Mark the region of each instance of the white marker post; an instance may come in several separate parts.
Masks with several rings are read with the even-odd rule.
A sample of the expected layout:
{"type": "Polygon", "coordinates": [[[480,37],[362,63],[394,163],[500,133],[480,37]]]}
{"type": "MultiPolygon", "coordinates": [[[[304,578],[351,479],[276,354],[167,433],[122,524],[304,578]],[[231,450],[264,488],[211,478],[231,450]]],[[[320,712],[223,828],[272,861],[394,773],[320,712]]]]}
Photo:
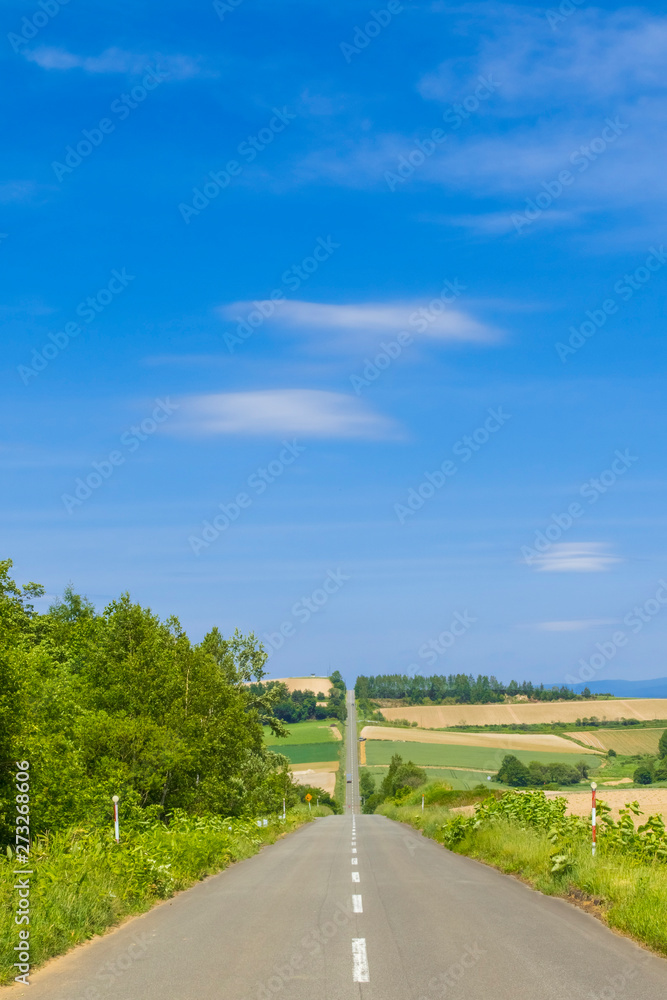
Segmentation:
{"type": "Polygon", "coordinates": [[[116,843],[119,843],[119,812],[118,808],[119,796],[115,794],[112,798],[114,805],[114,821],[115,837],[116,843]]]}
{"type": "Polygon", "coordinates": [[[424,794],[422,794],[422,799],[421,804],[422,814],[424,811],[424,794]]]}
{"type": "Polygon", "coordinates": [[[592,795],[592,856],[595,857],[596,851],[596,794],[597,784],[593,782],[591,783],[592,795]]]}
{"type": "Polygon", "coordinates": [[[286,818],[286,801],[284,797],[283,799],[283,813],[282,818],[284,822],[286,818]]]}

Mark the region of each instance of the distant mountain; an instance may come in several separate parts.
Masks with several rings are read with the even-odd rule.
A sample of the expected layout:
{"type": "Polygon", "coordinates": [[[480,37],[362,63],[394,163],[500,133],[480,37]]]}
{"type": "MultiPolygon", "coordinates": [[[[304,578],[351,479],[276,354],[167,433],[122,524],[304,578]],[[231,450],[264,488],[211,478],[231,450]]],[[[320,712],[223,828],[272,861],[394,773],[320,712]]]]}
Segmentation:
{"type": "Polygon", "coordinates": [[[593,693],[609,693],[620,698],[667,698],[667,678],[656,678],[652,679],[634,681],[622,680],[597,680],[570,686],[575,691],[580,694],[586,686],[593,693]]]}

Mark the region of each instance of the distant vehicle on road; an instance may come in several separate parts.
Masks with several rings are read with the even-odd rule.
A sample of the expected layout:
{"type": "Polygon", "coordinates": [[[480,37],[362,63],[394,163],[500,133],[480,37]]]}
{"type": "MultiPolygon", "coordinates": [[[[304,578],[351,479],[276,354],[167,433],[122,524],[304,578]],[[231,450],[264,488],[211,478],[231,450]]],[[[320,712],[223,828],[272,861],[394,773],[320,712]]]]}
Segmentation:
{"type": "Polygon", "coordinates": [[[352,778],[351,774],[347,774],[347,783],[351,783],[352,782],[352,778]]]}
{"type": "Polygon", "coordinates": [[[363,742],[366,741],[367,738],[362,736],[363,737],[359,737],[359,742],[363,742]]]}

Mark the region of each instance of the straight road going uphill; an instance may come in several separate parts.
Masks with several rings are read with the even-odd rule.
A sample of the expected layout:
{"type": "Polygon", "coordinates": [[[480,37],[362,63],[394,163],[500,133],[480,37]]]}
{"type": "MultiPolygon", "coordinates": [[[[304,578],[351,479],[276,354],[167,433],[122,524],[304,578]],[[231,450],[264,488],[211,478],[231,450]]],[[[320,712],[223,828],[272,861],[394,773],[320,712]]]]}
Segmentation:
{"type": "Polygon", "coordinates": [[[560,900],[542,896],[517,881],[445,849],[384,817],[359,815],[354,702],[350,694],[346,765],[354,781],[347,785],[346,815],[317,820],[247,861],[240,863],[34,974],[30,988],[11,987],[11,997],[29,995],[31,1000],[294,1000],[435,1000],[444,996],[466,1000],[611,1000],[663,1000],[667,995],[667,962],[614,934],[594,918],[560,900]]]}

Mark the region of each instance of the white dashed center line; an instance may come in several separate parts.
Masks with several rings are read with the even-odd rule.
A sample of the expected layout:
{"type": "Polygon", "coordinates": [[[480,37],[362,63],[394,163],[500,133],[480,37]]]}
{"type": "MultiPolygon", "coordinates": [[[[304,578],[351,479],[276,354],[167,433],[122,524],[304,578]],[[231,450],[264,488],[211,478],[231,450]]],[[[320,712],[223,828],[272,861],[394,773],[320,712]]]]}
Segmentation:
{"type": "Polygon", "coordinates": [[[366,943],[364,938],[352,939],[353,975],[353,982],[370,982],[369,969],[366,948],[366,943]]]}
{"type": "Polygon", "coordinates": [[[356,847],[353,847],[352,850],[352,854],[357,854],[357,850],[356,847]]]}
{"type": "Polygon", "coordinates": [[[356,872],[356,871],[351,873],[353,882],[360,882],[360,876],[359,872],[356,872]]]}
{"type": "Polygon", "coordinates": [[[363,913],[362,900],[362,895],[352,895],[353,911],[355,913],[363,913]]]}
{"type": "Polygon", "coordinates": [[[352,858],[351,860],[351,864],[354,865],[358,865],[358,858],[352,858]]]}

